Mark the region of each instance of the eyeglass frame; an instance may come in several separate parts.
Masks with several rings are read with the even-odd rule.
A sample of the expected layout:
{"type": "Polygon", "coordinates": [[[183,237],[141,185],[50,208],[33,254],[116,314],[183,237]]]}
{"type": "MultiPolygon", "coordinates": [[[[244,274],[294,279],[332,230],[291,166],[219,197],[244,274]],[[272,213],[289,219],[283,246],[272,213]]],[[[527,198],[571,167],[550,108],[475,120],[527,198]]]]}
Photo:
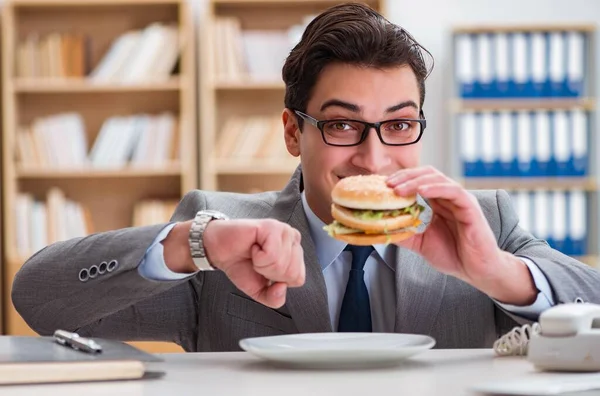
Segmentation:
{"type": "Polygon", "coordinates": [[[296,115],[319,129],[323,140],[326,145],[341,147],[350,147],[357,146],[363,143],[371,129],[375,129],[376,132],[382,144],[390,146],[406,146],[415,144],[420,141],[426,127],[426,121],[422,109],[420,112],[420,119],[399,118],[395,119],[391,119],[373,123],[366,122],[366,121],[350,119],[341,119],[319,120],[305,113],[298,110],[293,110],[296,115]],[[325,133],[322,128],[325,124],[331,122],[354,122],[362,124],[366,127],[365,128],[361,135],[360,139],[357,143],[349,144],[333,144],[328,142],[325,137],[325,133]],[[419,135],[415,141],[408,143],[391,144],[384,141],[380,129],[381,125],[394,121],[405,122],[409,121],[414,122],[418,122],[421,126],[419,135]]]}

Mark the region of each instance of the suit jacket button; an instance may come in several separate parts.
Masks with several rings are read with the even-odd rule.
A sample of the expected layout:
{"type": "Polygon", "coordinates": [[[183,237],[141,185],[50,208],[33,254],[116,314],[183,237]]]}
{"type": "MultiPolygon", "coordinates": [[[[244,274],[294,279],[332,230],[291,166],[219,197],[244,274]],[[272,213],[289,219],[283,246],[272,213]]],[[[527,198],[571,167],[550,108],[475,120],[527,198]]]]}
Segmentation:
{"type": "Polygon", "coordinates": [[[106,273],[108,264],[106,261],[104,261],[100,263],[98,267],[98,271],[99,275],[104,275],[102,274],[106,273]]]}
{"type": "Polygon", "coordinates": [[[110,261],[107,266],[107,270],[108,272],[112,272],[118,265],[118,264],[117,260],[114,260],[114,259],[110,261]]]}
{"type": "Polygon", "coordinates": [[[99,271],[98,266],[94,265],[92,265],[89,269],[89,276],[90,278],[94,278],[98,276],[99,271]]]}
{"type": "Polygon", "coordinates": [[[82,282],[86,282],[89,278],[89,273],[87,269],[81,269],[79,273],[79,280],[82,282]]]}

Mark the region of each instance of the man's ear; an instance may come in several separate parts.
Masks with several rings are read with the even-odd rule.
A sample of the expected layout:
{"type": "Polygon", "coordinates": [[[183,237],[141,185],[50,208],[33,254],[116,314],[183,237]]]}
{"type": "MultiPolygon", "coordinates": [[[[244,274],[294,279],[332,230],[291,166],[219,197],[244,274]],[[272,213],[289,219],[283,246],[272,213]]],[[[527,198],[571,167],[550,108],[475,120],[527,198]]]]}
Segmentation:
{"type": "Polygon", "coordinates": [[[284,137],[286,146],[288,151],[292,156],[297,157],[301,155],[300,148],[300,136],[301,132],[298,126],[297,119],[295,115],[291,109],[285,108],[282,114],[282,119],[284,126],[284,137]]]}

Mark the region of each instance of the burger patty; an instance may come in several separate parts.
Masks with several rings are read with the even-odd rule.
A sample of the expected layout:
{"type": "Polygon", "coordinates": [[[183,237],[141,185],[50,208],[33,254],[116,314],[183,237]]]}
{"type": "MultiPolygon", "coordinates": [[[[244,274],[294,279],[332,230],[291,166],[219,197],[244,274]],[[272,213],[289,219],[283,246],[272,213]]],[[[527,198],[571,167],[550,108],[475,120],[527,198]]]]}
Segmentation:
{"type": "Polygon", "coordinates": [[[412,205],[402,209],[386,210],[365,210],[346,208],[351,210],[354,216],[363,220],[380,220],[386,218],[390,218],[397,217],[403,215],[410,214],[415,217],[424,210],[424,207],[416,202],[412,205]]]}

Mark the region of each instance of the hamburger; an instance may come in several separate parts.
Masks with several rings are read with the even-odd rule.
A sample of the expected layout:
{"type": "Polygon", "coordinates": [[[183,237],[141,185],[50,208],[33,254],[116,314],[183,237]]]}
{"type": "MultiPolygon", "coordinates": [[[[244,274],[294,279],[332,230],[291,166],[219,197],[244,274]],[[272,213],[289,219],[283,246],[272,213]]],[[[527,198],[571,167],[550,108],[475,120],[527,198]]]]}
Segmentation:
{"type": "Polygon", "coordinates": [[[353,245],[368,245],[394,243],[410,238],[417,232],[417,228],[421,223],[419,216],[425,208],[417,203],[416,195],[408,196],[400,196],[386,184],[387,176],[379,175],[369,175],[367,176],[352,176],[341,179],[331,192],[332,201],[331,212],[334,222],[324,227],[331,237],[353,245]]]}

